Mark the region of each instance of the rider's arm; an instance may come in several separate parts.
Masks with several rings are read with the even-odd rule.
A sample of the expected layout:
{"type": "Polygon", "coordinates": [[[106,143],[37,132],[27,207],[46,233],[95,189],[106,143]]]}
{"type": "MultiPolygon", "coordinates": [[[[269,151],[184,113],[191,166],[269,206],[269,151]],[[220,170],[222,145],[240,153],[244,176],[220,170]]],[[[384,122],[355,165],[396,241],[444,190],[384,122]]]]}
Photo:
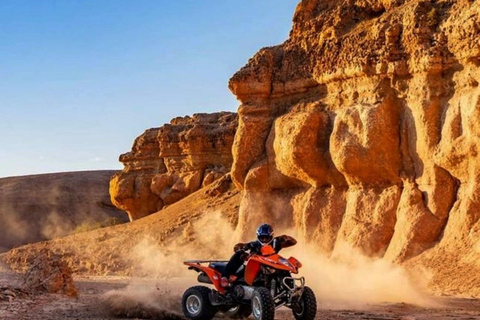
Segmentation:
{"type": "Polygon", "coordinates": [[[286,235],[285,234],[283,240],[284,238],[283,245],[282,243],[283,248],[289,247],[294,245],[297,244],[297,240],[294,238],[290,236],[286,235]]]}
{"type": "Polygon", "coordinates": [[[281,249],[285,248],[290,247],[296,244],[298,242],[293,237],[286,235],[282,235],[278,237],[276,237],[274,247],[275,251],[278,253],[281,249]]]}
{"type": "Polygon", "coordinates": [[[249,250],[251,254],[255,254],[259,252],[262,246],[260,242],[258,241],[253,241],[248,243],[245,250],[249,250]]]}
{"type": "Polygon", "coordinates": [[[246,243],[237,243],[234,247],[234,252],[235,252],[239,250],[246,250],[244,249],[248,244],[246,243]]]}
{"type": "Polygon", "coordinates": [[[238,243],[234,246],[234,250],[235,252],[239,250],[248,251],[256,250],[257,248],[255,245],[256,240],[251,242],[247,243],[238,243]]]}

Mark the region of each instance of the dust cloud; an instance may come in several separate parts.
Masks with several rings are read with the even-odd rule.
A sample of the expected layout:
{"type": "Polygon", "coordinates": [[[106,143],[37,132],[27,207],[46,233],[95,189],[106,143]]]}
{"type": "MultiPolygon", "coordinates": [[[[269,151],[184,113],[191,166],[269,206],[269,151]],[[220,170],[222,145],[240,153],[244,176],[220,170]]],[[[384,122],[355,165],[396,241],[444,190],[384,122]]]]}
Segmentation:
{"type": "MultiPolygon", "coordinates": [[[[132,254],[135,262],[136,277],[126,288],[109,292],[104,297],[104,304],[111,314],[138,318],[141,312],[167,317],[174,317],[181,314],[180,302],[183,291],[193,285],[198,285],[196,278],[197,274],[183,265],[183,260],[210,259],[228,260],[232,253],[232,248],[236,241],[235,230],[219,211],[205,214],[199,219],[185,225],[172,242],[160,245],[155,241],[147,237],[134,247],[132,254]]],[[[294,256],[302,262],[303,266],[299,275],[306,277],[306,283],[315,291],[320,308],[365,308],[367,304],[390,303],[405,303],[423,306],[433,306],[433,302],[423,293],[421,281],[413,281],[404,269],[381,259],[375,259],[364,256],[358,251],[345,244],[339,245],[334,256],[328,256],[317,251],[313,245],[300,240],[298,244],[281,252],[285,257],[294,256]]],[[[250,231],[251,239],[255,239],[255,224],[250,231]]],[[[294,232],[287,231],[276,235],[285,234],[296,236],[294,232]]]]}
{"type": "Polygon", "coordinates": [[[232,249],[235,243],[233,238],[234,228],[220,212],[212,212],[203,215],[200,219],[192,221],[186,224],[179,234],[171,241],[159,245],[155,239],[146,237],[134,247],[131,254],[135,265],[133,267],[137,276],[162,277],[178,277],[194,274],[182,265],[184,260],[228,260],[233,252],[232,249]]]}
{"type": "Polygon", "coordinates": [[[35,239],[35,235],[32,233],[31,228],[34,227],[33,223],[29,221],[22,220],[22,217],[16,212],[14,207],[3,202],[0,206],[0,223],[1,227],[0,242],[0,253],[8,251],[10,248],[21,244],[25,241],[27,242],[35,239]]]}
{"type": "Polygon", "coordinates": [[[3,190],[0,194],[0,224],[2,232],[0,236],[0,253],[20,245],[62,237],[75,232],[76,228],[83,225],[88,226],[93,226],[114,217],[123,222],[127,222],[127,216],[109,205],[107,172],[82,172],[78,173],[66,173],[7,178],[0,179],[0,186],[3,190]]]}
{"type": "MultiPolygon", "coordinates": [[[[316,248],[314,243],[309,242],[294,230],[286,228],[276,229],[276,236],[284,234],[291,235],[299,241],[295,246],[283,250],[279,253],[286,258],[292,256],[298,259],[303,265],[298,276],[304,276],[306,280],[306,285],[310,286],[314,291],[320,306],[327,307],[334,309],[347,307],[352,308],[363,307],[367,304],[390,303],[406,303],[426,307],[438,306],[438,304],[426,294],[426,287],[431,277],[427,269],[414,276],[400,266],[379,258],[368,257],[359,250],[346,243],[337,243],[333,254],[322,253],[316,248]]],[[[253,240],[255,233],[255,225],[250,232],[253,240]]],[[[275,227],[275,223],[271,223],[275,227]]]]}
{"type": "Polygon", "coordinates": [[[42,240],[46,240],[64,236],[73,231],[75,224],[68,214],[58,212],[57,208],[64,206],[62,202],[62,195],[58,188],[54,188],[35,193],[31,192],[25,196],[15,193],[11,199],[1,198],[0,215],[0,223],[4,232],[0,237],[0,245],[8,250],[9,248],[23,244],[42,240]]]}
{"type": "Polygon", "coordinates": [[[307,236],[291,226],[295,224],[294,209],[290,199],[296,198],[295,192],[287,193],[283,192],[266,194],[257,193],[247,194],[242,200],[239,215],[239,221],[236,236],[244,240],[255,239],[255,228],[262,223],[271,223],[275,230],[275,235],[288,234],[298,239],[298,245],[286,249],[280,253],[287,257],[291,255],[301,261],[303,266],[300,270],[300,274],[305,276],[307,285],[311,286],[315,292],[320,305],[328,306],[332,308],[341,307],[354,307],[372,303],[408,303],[420,306],[430,306],[434,304],[425,292],[426,285],[431,277],[428,271],[424,271],[414,276],[410,274],[403,268],[382,259],[365,256],[362,252],[345,243],[336,243],[333,254],[321,252],[320,247],[315,245],[307,236]],[[250,212],[254,207],[255,213],[250,212]]]}
{"type": "Polygon", "coordinates": [[[197,284],[197,273],[188,269],[182,262],[188,260],[227,260],[232,253],[233,241],[232,235],[234,231],[233,226],[218,212],[205,213],[199,220],[189,222],[172,242],[160,245],[152,238],[146,237],[135,246],[131,252],[135,276],[127,287],[107,292],[103,297],[102,304],[108,314],[130,318],[142,317],[147,318],[178,319],[182,313],[180,304],[183,291],[189,287],[197,284]]]}
{"type": "Polygon", "coordinates": [[[300,243],[291,249],[293,255],[302,262],[303,266],[300,271],[300,276],[305,276],[307,284],[314,290],[320,305],[331,308],[360,307],[365,307],[365,304],[392,303],[405,303],[427,307],[435,306],[433,299],[429,298],[424,289],[429,279],[427,272],[414,279],[401,266],[395,265],[383,259],[367,257],[358,250],[345,243],[337,244],[335,254],[329,257],[324,254],[317,252],[312,244],[300,243]]]}
{"type": "Polygon", "coordinates": [[[149,282],[142,281],[139,279],[120,290],[116,290],[105,293],[101,303],[106,313],[115,317],[136,318],[153,318],[169,320],[184,319],[181,315],[181,308],[180,304],[181,298],[181,294],[171,289],[179,285],[178,284],[170,283],[164,283],[160,286],[157,282],[154,286],[149,282]]]}

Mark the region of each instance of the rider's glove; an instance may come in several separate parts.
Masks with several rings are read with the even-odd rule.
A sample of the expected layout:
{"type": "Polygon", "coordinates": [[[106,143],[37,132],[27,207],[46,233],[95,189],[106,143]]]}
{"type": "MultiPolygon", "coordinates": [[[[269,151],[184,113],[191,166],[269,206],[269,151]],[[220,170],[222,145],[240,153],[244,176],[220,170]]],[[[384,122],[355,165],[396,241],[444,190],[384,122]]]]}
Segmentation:
{"type": "Polygon", "coordinates": [[[248,250],[248,244],[242,243],[237,243],[234,247],[234,252],[236,252],[240,250],[248,250]]]}

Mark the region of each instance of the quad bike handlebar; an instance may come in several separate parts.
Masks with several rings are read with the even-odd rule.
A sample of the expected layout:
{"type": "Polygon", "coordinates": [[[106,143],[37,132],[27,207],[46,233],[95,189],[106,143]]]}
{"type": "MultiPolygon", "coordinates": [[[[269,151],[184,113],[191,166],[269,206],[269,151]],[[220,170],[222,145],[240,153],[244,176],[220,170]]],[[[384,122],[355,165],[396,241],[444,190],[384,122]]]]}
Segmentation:
{"type": "MultiPolygon", "coordinates": [[[[296,244],[297,240],[294,238],[290,236],[286,235],[282,235],[275,238],[273,239],[274,244],[277,240],[278,242],[279,247],[277,247],[277,252],[281,249],[287,248],[292,246],[296,244]]],[[[233,251],[236,252],[239,250],[249,250],[253,249],[250,246],[251,243],[240,243],[242,242],[238,243],[233,247],[233,251]]]]}

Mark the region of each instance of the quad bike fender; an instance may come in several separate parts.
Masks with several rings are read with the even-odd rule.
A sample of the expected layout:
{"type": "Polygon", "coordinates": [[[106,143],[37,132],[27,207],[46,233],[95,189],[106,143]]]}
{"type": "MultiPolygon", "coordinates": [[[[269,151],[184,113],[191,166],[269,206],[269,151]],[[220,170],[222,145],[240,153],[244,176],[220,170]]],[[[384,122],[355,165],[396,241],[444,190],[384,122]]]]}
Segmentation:
{"type": "Polygon", "coordinates": [[[292,272],[297,273],[298,273],[298,269],[302,267],[302,263],[295,258],[294,257],[290,257],[288,260],[291,265],[295,267],[295,271],[292,272]]]}
{"type": "Polygon", "coordinates": [[[261,267],[261,262],[254,258],[250,258],[247,263],[245,269],[245,273],[244,277],[247,284],[251,286],[256,278],[259,272],[261,267]]]}
{"type": "Polygon", "coordinates": [[[251,256],[246,265],[245,272],[245,282],[250,285],[252,285],[258,274],[260,270],[262,265],[270,267],[279,270],[283,270],[298,274],[298,268],[302,265],[299,261],[292,257],[287,260],[283,258],[276,254],[265,257],[256,255],[251,256]]]}
{"type": "Polygon", "coordinates": [[[221,275],[218,271],[206,266],[200,265],[199,263],[191,262],[184,262],[184,264],[189,266],[189,269],[192,269],[198,272],[204,272],[209,278],[214,286],[216,290],[223,294],[225,293],[225,289],[221,286],[221,275]]]}

